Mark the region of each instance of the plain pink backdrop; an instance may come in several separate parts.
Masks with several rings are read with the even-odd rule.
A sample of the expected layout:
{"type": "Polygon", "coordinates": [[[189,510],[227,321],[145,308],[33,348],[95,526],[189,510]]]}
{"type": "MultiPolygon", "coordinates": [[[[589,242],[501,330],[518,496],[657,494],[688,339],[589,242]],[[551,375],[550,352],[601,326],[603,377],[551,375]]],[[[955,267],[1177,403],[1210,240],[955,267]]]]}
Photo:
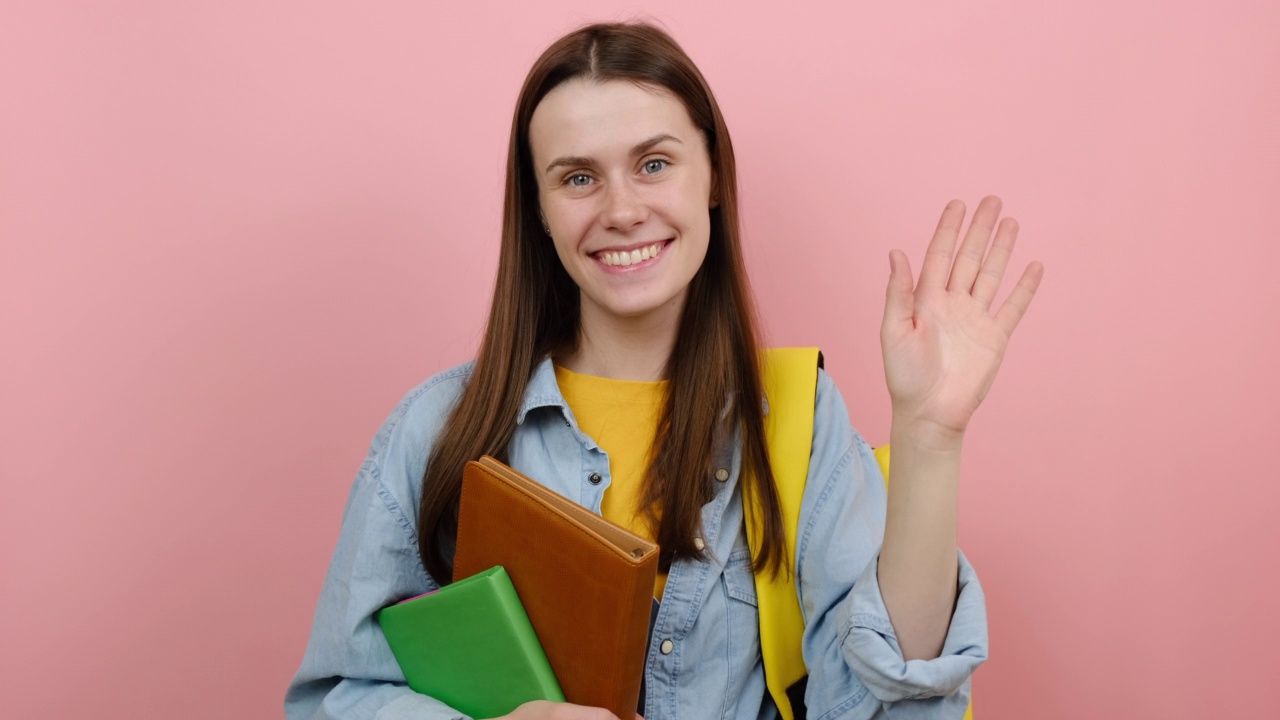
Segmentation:
{"type": "Polygon", "coordinates": [[[891,246],[908,250],[916,267],[944,202],[998,193],[1023,226],[1017,260],[1043,260],[1047,279],[970,434],[963,473],[961,539],[988,592],[993,657],[975,676],[978,719],[1275,717],[1277,601],[1280,300],[1275,210],[1280,173],[1280,3],[1256,2],[889,3],[749,6],[739,3],[578,3],[118,2],[6,3],[0,18],[0,686],[7,717],[263,718],[280,716],[281,696],[300,659],[350,482],[377,427],[405,390],[474,351],[493,279],[508,117],[525,70],[550,40],[584,21],[645,16],[664,22],[700,65],[718,94],[737,148],[751,270],[771,344],[820,344],[859,429],[875,443],[886,439],[888,412],[876,339],[891,246]]]}

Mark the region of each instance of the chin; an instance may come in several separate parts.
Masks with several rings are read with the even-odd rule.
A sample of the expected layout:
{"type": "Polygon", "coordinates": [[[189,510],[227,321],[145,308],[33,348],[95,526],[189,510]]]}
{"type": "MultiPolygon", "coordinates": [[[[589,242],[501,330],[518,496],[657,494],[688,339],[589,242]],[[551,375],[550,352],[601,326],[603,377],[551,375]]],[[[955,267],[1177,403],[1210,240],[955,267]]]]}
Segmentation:
{"type": "Polygon", "coordinates": [[[623,302],[619,302],[602,305],[602,309],[610,316],[623,319],[639,319],[663,310],[672,305],[674,298],[667,298],[663,299],[633,299],[623,302]]]}
{"type": "Polygon", "coordinates": [[[656,305],[631,306],[611,308],[608,309],[609,314],[619,318],[631,320],[635,319],[639,319],[659,311],[662,307],[661,303],[656,305]]]}

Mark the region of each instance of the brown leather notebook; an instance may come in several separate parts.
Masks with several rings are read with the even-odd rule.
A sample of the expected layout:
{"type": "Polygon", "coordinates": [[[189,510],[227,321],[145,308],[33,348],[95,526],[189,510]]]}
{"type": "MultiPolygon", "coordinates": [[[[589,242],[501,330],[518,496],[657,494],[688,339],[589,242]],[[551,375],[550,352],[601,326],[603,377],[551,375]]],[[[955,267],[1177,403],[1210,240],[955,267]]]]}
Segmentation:
{"type": "Polygon", "coordinates": [[[501,564],[507,570],[568,702],[606,708],[624,720],[632,720],[636,712],[642,679],[659,546],[611,522],[488,456],[466,465],[460,504],[453,580],[460,580],[501,564]]]}

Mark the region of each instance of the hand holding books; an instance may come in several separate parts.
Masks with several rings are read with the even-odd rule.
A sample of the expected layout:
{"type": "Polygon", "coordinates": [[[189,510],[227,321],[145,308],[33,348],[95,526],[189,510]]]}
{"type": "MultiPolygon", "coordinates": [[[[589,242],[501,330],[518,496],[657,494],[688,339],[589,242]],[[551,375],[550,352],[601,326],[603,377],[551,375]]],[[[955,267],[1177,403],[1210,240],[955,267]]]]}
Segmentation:
{"type": "MultiPolygon", "coordinates": [[[[516,711],[495,720],[622,720],[608,710],[566,703],[556,703],[544,701],[533,701],[520,706],[516,711]]],[[[645,720],[641,715],[635,714],[635,720],[645,720]]]]}

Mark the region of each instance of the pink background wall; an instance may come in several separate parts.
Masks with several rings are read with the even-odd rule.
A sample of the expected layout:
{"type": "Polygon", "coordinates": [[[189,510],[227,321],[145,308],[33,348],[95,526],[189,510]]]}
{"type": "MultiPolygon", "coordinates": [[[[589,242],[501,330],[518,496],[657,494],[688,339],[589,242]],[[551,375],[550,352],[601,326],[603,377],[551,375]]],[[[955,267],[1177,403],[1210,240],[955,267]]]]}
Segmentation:
{"type": "Polygon", "coordinates": [[[574,3],[263,3],[238,0],[192,8],[166,2],[9,2],[0,17],[0,690],[7,717],[273,717],[300,658],[350,482],[378,425],[408,387],[473,352],[492,280],[508,118],[525,69],[552,38],[583,21],[644,15],[662,20],[700,64],[718,93],[738,146],[752,272],[772,344],[821,344],[860,429],[875,442],[888,433],[877,337],[889,247],[905,247],[917,263],[944,202],[998,192],[1022,226],[1020,258],[1044,260],[1048,277],[967,444],[961,539],[988,589],[993,657],[976,675],[979,718],[1184,718],[1273,716],[1280,626],[1277,573],[1280,302],[1275,210],[1280,178],[1280,3],[1258,2],[886,3],[751,10],[738,3],[574,3]]]}

